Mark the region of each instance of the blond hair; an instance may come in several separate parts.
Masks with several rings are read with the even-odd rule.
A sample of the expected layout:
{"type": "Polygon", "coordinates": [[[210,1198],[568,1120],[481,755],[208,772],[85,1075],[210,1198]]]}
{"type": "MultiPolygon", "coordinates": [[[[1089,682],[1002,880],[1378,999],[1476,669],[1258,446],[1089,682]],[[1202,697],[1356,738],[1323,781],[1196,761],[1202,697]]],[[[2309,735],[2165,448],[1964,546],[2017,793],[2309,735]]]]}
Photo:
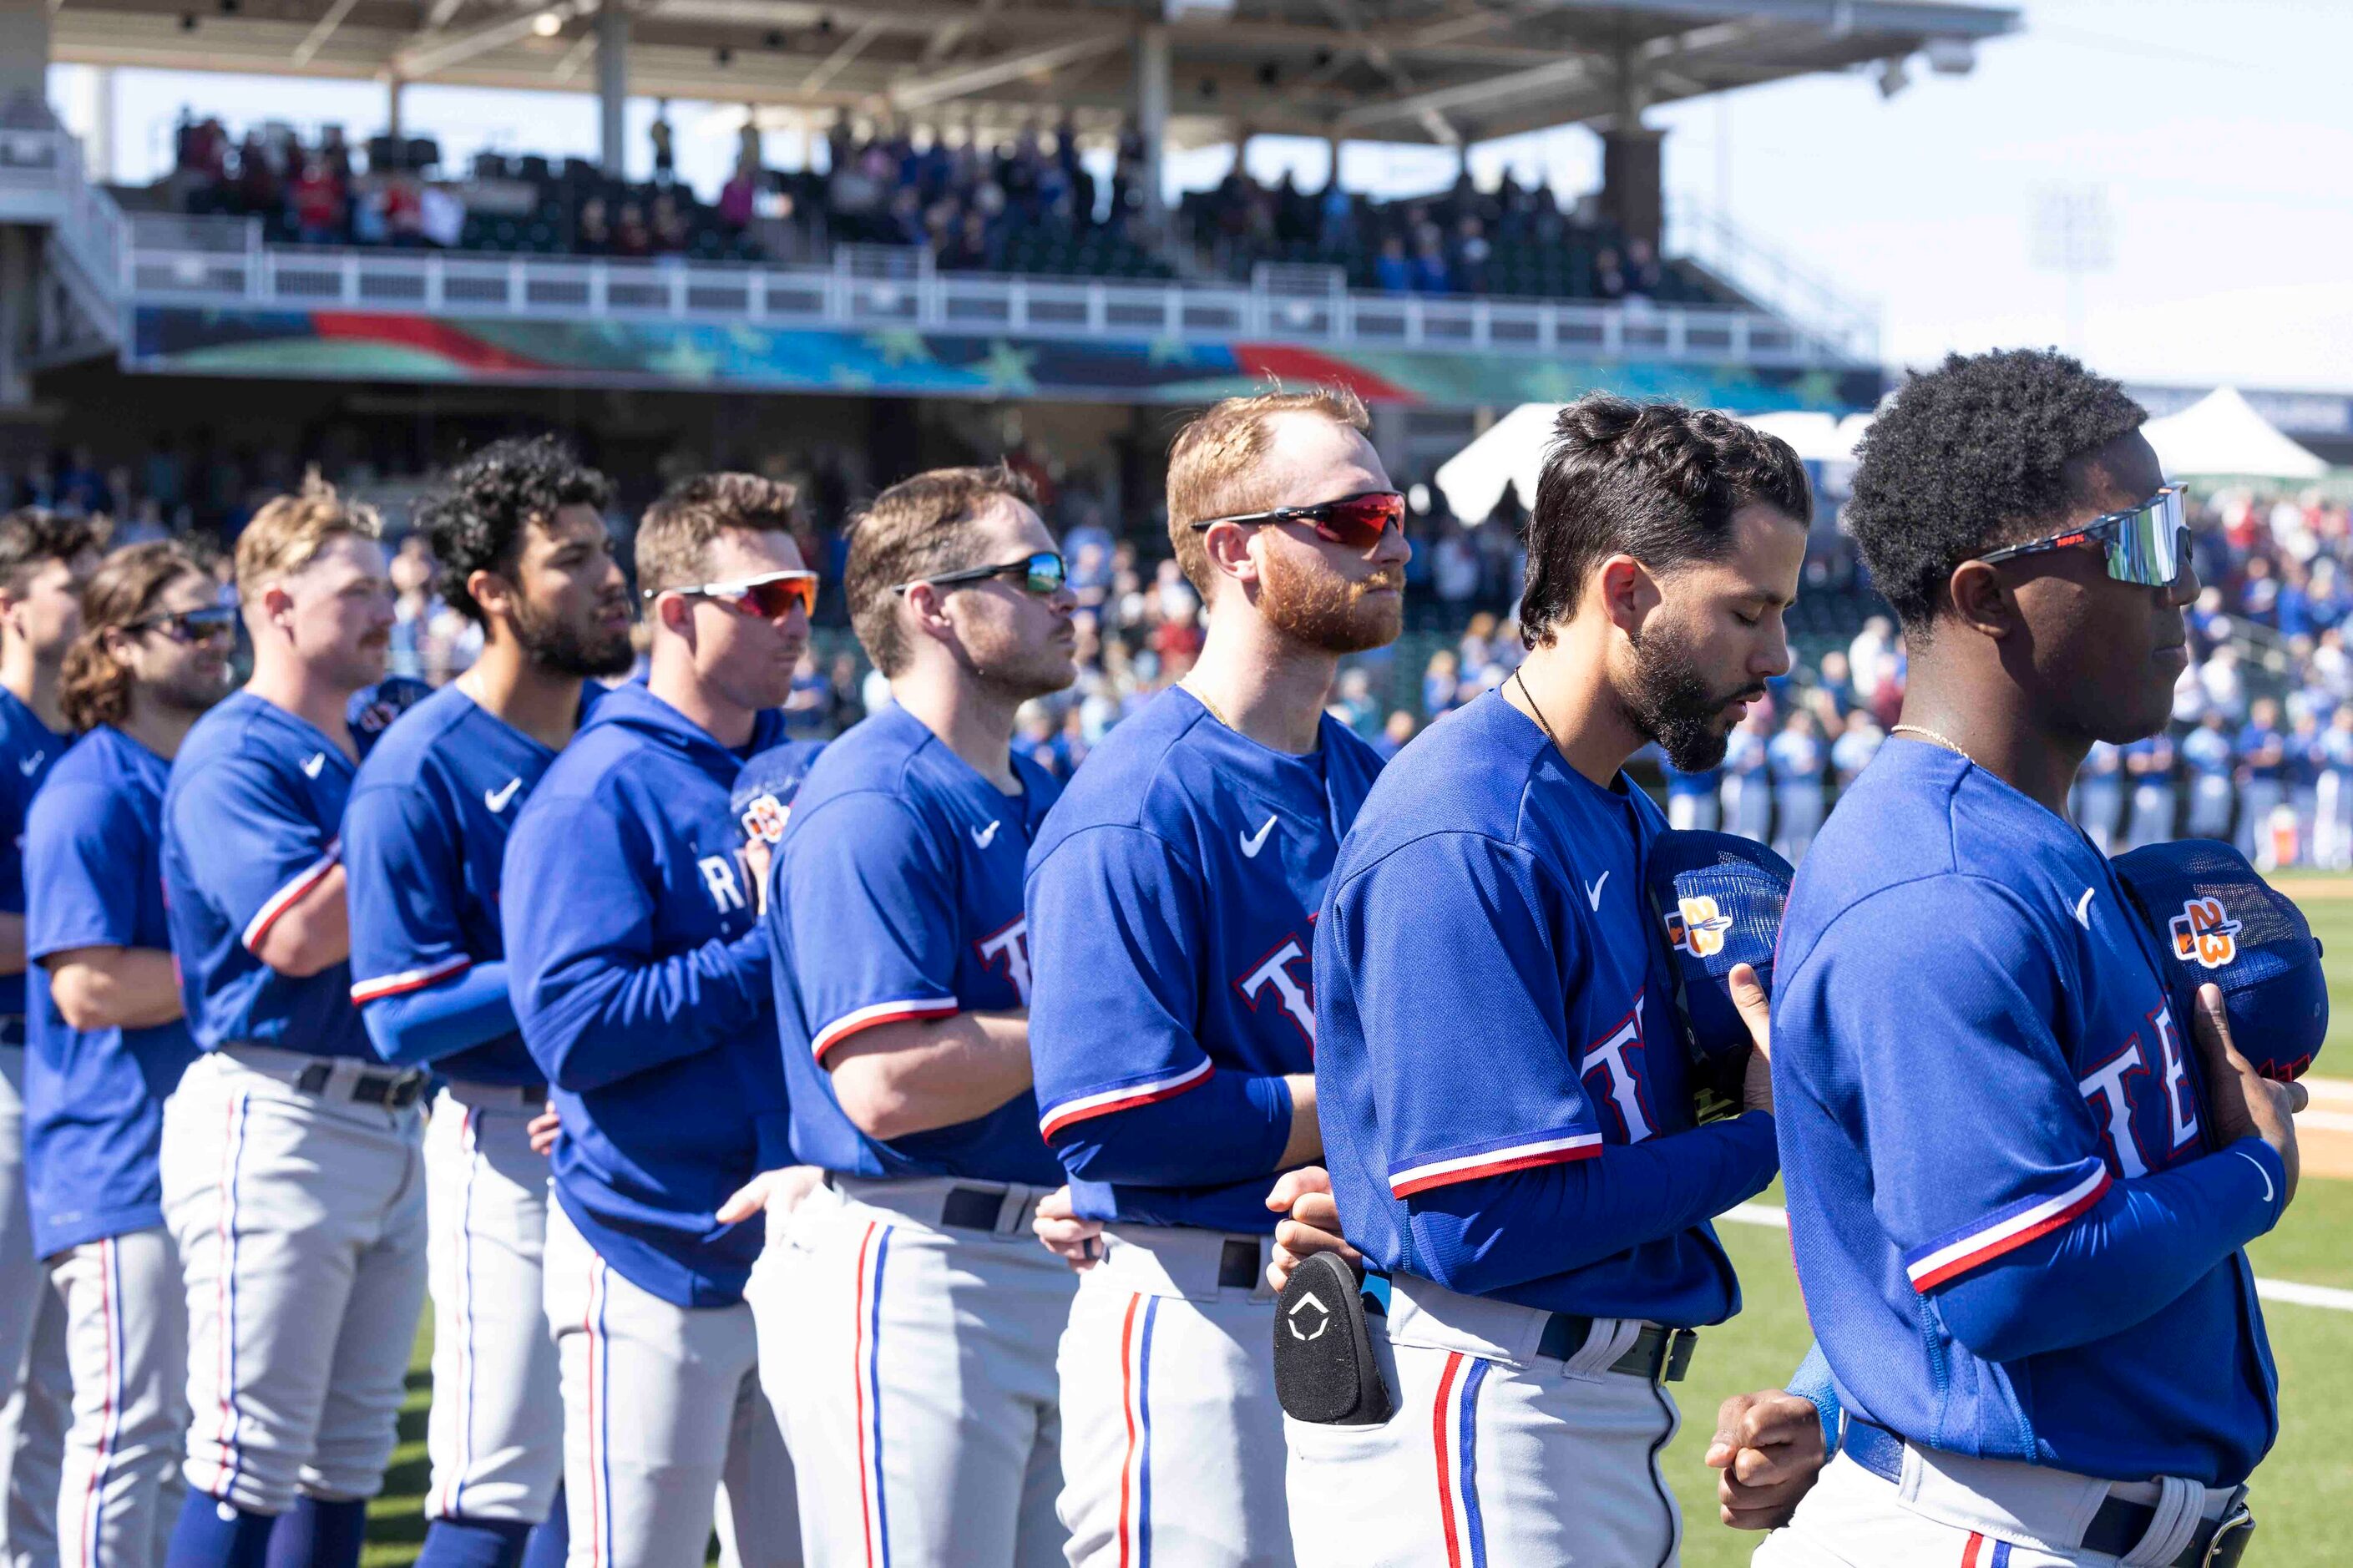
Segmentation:
{"type": "Polygon", "coordinates": [[[723,472],[692,476],[674,483],[645,513],[635,540],[635,561],[639,590],[649,595],[674,587],[697,585],[708,577],[710,547],[726,531],[791,532],[797,521],[797,491],[791,484],[748,473],[723,472]]]}
{"type": "Polygon", "coordinates": [[[1204,534],[1193,525],[1207,519],[1257,510],[1267,505],[1266,486],[1258,468],[1271,442],[1271,424],[1276,415],[1311,413],[1359,433],[1369,431],[1369,416],[1360,397],[1345,387],[1318,387],[1300,392],[1273,391],[1222,400],[1194,418],[1180,430],[1171,445],[1166,482],[1168,529],[1175,556],[1187,579],[1207,601],[1217,578],[1208,560],[1204,534]]]}
{"type": "Polygon", "coordinates": [[[845,587],[853,626],[860,644],[886,678],[901,673],[910,652],[896,614],[896,584],[985,563],[970,558],[964,528],[997,499],[1036,507],[1036,489],[1027,478],[1001,463],[994,468],[950,468],[922,472],[884,489],[852,521],[845,587]]]}
{"type": "Polygon", "coordinates": [[[313,469],[307,474],[299,491],[273,498],[259,510],[238,536],[235,551],[235,574],[240,601],[252,604],[264,587],[303,571],[331,541],[343,535],[374,541],[381,535],[381,523],[377,511],[366,503],[343,498],[313,469]]]}

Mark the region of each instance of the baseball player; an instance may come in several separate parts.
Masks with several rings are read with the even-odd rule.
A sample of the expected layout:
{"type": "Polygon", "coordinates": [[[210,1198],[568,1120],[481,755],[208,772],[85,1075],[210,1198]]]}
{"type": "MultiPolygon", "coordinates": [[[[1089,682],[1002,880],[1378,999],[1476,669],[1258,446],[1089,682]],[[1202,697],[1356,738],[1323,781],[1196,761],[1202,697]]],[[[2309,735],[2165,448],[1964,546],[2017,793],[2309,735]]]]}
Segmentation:
{"type": "Polygon", "coordinates": [[[211,574],[180,545],[155,542],[112,555],[88,586],[83,628],[67,658],[59,702],[81,740],[51,773],[27,819],[29,1040],[26,1060],[26,1166],[35,1254],[44,1260],[69,1358],[74,1405],[56,1505],[60,1562],[71,1568],[159,1565],[180,1506],[182,1436],[187,1424],[185,1314],[178,1260],[163,1216],[159,1158],[164,1104],[195,1056],[171,962],[160,868],[162,805],[169,764],[195,719],[227,694],[234,617],[211,574]]]}
{"type": "MultiPolygon", "coordinates": [[[[562,1541],[564,1522],[551,1509],[562,1474],[561,1405],[554,1347],[541,1302],[548,1162],[532,1147],[531,1125],[547,1102],[545,1081],[516,1030],[500,927],[499,896],[504,847],[525,799],[603,689],[589,678],[625,674],[633,660],[626,580],[613,556],[602,514],[608,486],[552,438],[497,441],[459,466],[419,513],[449,604],[483,630],[483,653],[465,673],[387,728],[360,769],[344,817],[343,862],[351,879],[352,994],[380,1057],[399,1067],[431,1065],[441,1080],[424,1143],[435,1326],[425,1568],[514,1568],[535,1525],[562,1541]]],[[[561,1562],[561,1544],[542,1544],[534,1561],[561,1562]]]]}
{"type": "MultiPolygon", "coordinates": [[[[510,993],[525,1045],[551,1086],[560,1121],[543,1268],[562,1386],[565,1483],[573,1568],[692,1568],[701,1563],[735,1415],[757,1386],[754,1328],[742,1292],[764,1237],[757,1223],[721,1223],[715,1211],[758,1173],[792,1164],[770,986],[769,950],[737,849],[729,793],[747,754],[783,739],[781,714],[818,585],[792,543],[792,489],[746,474],[718,474],[681,481],[648,510],[636,537],[636,569],[653,634],[649,680],[608,692],[521,807],[503,864],[501,910],[510,993]]],[[[738,1510],[760,1500],[729,1489],[738,1510]]]]}
{"type": "MultiPolygon", "coordinates": [[[[1656,1460],[1679,1423],[1666,1384],[1682,1376],[1696,1331],[1738,1310],[1738,1287],[1708,1221],[1766,1187],[1777,1168],[1769,1094],[1753,1058],[1744,1112],[1694,1126],[1694,1087],[1677,1028],[1668,952],[1645,890],[1645,857],[1664,819],[1620,768],[1650,739],[1690,770],[1713,764],[1744,711],[1790,663],[1781,619],[1799,584],[1810,503],[1803,468],[1785,444],[1716,415],[1595,395],[1561,412],[1529,525],[1529,581],[1520,614],[1531,652],[1512,681],[1418,739],[1382,777],[1340,851],[1316,929],[1317,1085],[1337,1214],[1386,1311],[1370,1321],[1370,1349],[1392,1396],[1393,1413],[1368,1426],[1287,1422],[1293,1531],[1303,1563],[1665,1563],[1677,1556],[1682,1521],[1656,1460]]],[[[1761,1046],[1763,995],[1745,967],[1732,979],[1761,1046]]]]}
{"type": "Polygon", "coordinates": [[[79,625],[79,592],[98,564],[100,537],[87,521],[26,508],[0,520],[0,1489],[6,1497],[0,1547],[12,1560],[53,1561],[56,1552],[54,1510],[69,1399],[60,1324],[43,1310],[48,1297],[33,1247],[24,1182],[22,1079],[26,1041],[26,904],[22,858],[28,803],[71,742],[57,695],[63,659],[79,625]]]}
{"type": "Polygon", "coordinates": [[[1848,1420],[1841,1453],[1758,1563],[2233,1564],[2247,1543],[2243,1485],[2277,1432],[2276,1382],[2244,1245],[2274,1226],[2296,1189],[2295,1086],[2266,1083],[2231,1046],[2220,992],[2202,987],[2194,1019],[2177,1017],[2158,956],[2110,865],[2063,816],[2068,786],[2094,740],[2126,744],[2162,730],[2185,658],[2183,609],[2198,594],[2179,500],[2140,430],[2145,412],[2118,387],[2058,353],[2020,351],[1952,359],[1902,388],[1868,436],[1846,522],[1914,649],[1902,723],[1819,838],[1793,889],[1778,953],[1772,1063],[1797,1269],[1848,1420]]]}
{"type": "Polygon", "coordinates": [[[1070,1175],[1080,1217],[1108,1222],[1103,1263],[1083,1273],[1059,1353],[1065,1481],[1060,1507],[1072,1565],[1145,1563],[1272,1565],[1293,1561],[1282,1487],[1282,1426],[1271,1384],[1271,1295],[1261,1277],[1273,1217],[1264,1205],[1276,1173],[1318,1156],[1310,954],[1324,878],[1379,767],[1368,746],[1321,709],[1339,657],[1393,641],[1402,621],[1403,508],[1366,435],[1366,415],[1351,394],[1323,391],[1226,400],[1187,426],[1172,446],[1167,496],[1176,557],[1207,601],[1207,644],[1187,678],[1108,733],[1048,818],[1030,854],[1026,893],[1032,970],[1030,1041],[1042,1131],[1070,1175]]]}
{"type": "Polygon", "coordinates": [[[1073,595],[1028,481],[1002,468],[935,469],[884,489],[853,523],[845,586],[860,641],[890,680],[893,703],[834,741],[809,772],[779,846],[766,916],[797,1154],[828,1172],[828,1191],[799,1205],[756,1300],[765,1386],[795,1454],[810,1553],[820,1562],[890,1561],[899,1568],[1060,1564],[1065,1532],[1053,1511],[1063,1469],[1054,1355],[1073,1297],[1074,1274],[1029,1237],[1031,1208],[1064,1178],[1039,1133],[1027,1021],[1031,973],[1022,890],[1024,858],[1059,788],[1039,764],[1010,751],[1017,709],[1073,680],[1073,595]]]}
{"type": "Polygon", "coordinates": [[[164,1210],[180,1254],[189,1321],[188,1496],[170,1551],[175,1567],[259,1563],[355,1563],[367,1500],[381,1489],[426,1287],[425,1196],[420,1167],[422,1071],[380,1064],[352,1000],[340,826],[355,761],[345,710],[353,693],[380,679],[394,612],[375,515],[315,479],[260,509],[237,542],[237,596],[255,652],[250,681],[197,721],[174,758],[164,807],[163,879],[188,1026],[204,1053],[165,1108],[161,1158],[164,1210]]]}

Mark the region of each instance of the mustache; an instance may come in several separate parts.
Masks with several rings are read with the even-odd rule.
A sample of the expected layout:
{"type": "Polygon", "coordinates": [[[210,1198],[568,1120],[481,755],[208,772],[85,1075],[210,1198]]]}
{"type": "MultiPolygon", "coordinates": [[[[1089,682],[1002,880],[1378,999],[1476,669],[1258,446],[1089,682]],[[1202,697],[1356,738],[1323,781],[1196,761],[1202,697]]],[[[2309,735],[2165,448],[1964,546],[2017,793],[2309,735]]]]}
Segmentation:
{"type": "Polygon", "coordinates": [[[1403,591],[1406,584],[1402,568],[1377,574],[1354,585],[1354,592],[1358,595],[1385,590],[1403,591]]]}

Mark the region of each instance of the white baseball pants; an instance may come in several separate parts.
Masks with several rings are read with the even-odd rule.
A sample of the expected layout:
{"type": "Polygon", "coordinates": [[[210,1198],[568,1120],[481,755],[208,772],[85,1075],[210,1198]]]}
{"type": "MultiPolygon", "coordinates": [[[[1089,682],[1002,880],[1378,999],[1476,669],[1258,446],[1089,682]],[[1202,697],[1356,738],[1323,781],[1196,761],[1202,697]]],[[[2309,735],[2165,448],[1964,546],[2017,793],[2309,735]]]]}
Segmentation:
{"type": "Polygon", "coordinates": [[[1681,1518],[1656,1461],[1680,1423],[1666,1389],[1645,1377],[1609,1371],[1641,1325],[1599,1319],[1583,1349],[1567,1360],[1531,1353],[1546,1313],[1459,1296],[1417,1281],[1416,1290],[1438,1310],[1416,1310],[1399,1290],[1390,1318],[1370,1320],[1372,1346],[1396,1405],[1389,1420],[1377,1426],[1324,1426],[1286,1419],[1293,1530],[1301,1568],[1500,1564],[1519,1568],[1646,1568],[1677,1561],[1681,1518]]]}
{"type": "Polygon", "coordinates": [[[150,1568],[163,1563],[182,1500],[183,1435],[187,1425],[186,1308],[176,1249],[165,1230],[144,1229],[69,1248],[47,1260],[48,1278],[65,1328],[72,1392],[72,1417],[66,1439],[57,1511],[59,1563],[66,1568],[150,1568]]]}
{"type": "Polygon", "coordinates": [[[562,1404],[555,1349],[543,1303],[543,1258],[549,1205],[548,1160],[530,1148],[526,1129],[543,1103],[511,1088],[450,1082],[438,1095],[423,1146],[429,1213],[430,1292],[434,1306],[433,1397],[427,1435],[433,1475],[424,1510],[427,1518],[540,1522],[547,1517],[563,1468],[562,1404]]]}
{"type": "MultiPolygon", "coordinates": [[[[569,1568],[701,1568],[713,1523],[715,1493],[728,1469],[729,1449],[758,1395],[755,1331],[749,1305],[689,1310],[661,1300],[628,1280],[599,1258],[557,1204],[549,1205],[544,1259],[545,1309],[557,1348],[564,1413],[565,1479],[570,1538],[569,1568]]],[[[771,1540],[775,1491],[791,1491],[792,1479],[786,1476],[747,1477],[729,1489],[733,1543],[747,1561],[777,1561],[784,1545],[771,1540]]]]}
{"type": "Polygon", "coordinates": [[[1063,1470],[1055,1356],[1077,1284],[1071,1269],[1036,1241],[1029,1221],[1039,1189],[945,1179],[861,1181],[838,1176],[802,1200],[771,1243],[753,1295],[763,1350],[762,1378],[796,1459],[806,1542],[818,1567],[888,1563],[897,1568],[1057,1568],[1066,1534],[1054,1511],[1063,1470]],[[946,1226],[941,1215],[955,1189],[997,1194],[993,1230],[946,1226]]]}
{"type": "Polygon", "coordinates": [[[1071,1535],[1066,1555],[1075,1568],[1289,1568],[1294,1558],[1285,1495],[1282,1419],[1272,1380],[1273,1297],[1262,1279],[1268,1239],[1179,1227],[1113,1226],[1105,1231],[1105,1258],[1082,1276],[1058,1358],[1064,1437],[1064,1484],[1058,1509],[1071,1535]],[[1218,1285],[1225,1243],[1248,1245],[1257,1259],[1256,1286],[1218,1285]]]}
{"type": "Polygon", "coordinates": [[[62,1322],[57,1318],[42,1264],[35,1256],[25,1178],[23,1129],[24,1020],[0,1019],[0,1496],[5,1500],[0,1517],[0,1568],[51,1568],[58,1561],[55,1511],[70,1397],[62,1322]]]}
{"type": "Polygon", "coordinates": [[[164,1110],[161,1164],[165,1218],[180,1251],[188,1315],[190,1426],[185,1474],[191,1488],[249,1511],[281,1515],[303,1494],[332,1501],[373,1497],[382,1487],[427,1285],[427,1223],[418,1109],[395,1110],[296,1089],[291,1079],[318,1058],[261,1047],[211,1052],[192,1066],[164,1110]]]}

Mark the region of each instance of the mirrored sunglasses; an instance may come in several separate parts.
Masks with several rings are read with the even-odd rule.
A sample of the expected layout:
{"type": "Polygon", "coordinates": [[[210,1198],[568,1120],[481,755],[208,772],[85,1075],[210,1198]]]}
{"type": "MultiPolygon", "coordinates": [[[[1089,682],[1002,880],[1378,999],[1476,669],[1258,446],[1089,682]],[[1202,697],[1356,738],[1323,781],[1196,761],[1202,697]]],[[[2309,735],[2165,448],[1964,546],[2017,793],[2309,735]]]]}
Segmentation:
{"type": "Polygon", "coordinates": [[[797,605],[805,616],[814,616],[819,583],[818,574],[807,571],[778,572],[752,579],[651,591],[643,595],[651,600],[664,592],[710,598],[744,615],[769,620],[782,619],[797,605]]]}
{"type": "Polygon", "coordinates": [[[214,606],[192,611],[152,616],[125,624],[123,629],[133,634],[158,629],[173,641],[187,644],[231,636],[234,632],[237,612],[228,606],[214,606]]]}
{"type": "Polygon", "coordinates": [[[2008,547],[1974,558],[1989,563],[2029,554],[2095,543],[2101,547],[2107,574],[2117,581],[2155,587],[2171,585],[2188,565],[2191,552],[2190,533],[2184,521],[2183,486],[2166,486],[2137,508],[2105,514],[2059,535],[2008,547]]]}
{"type": "Polygon", "coordinates": [[[1360,493],[1310,506],[1281,508],[1255,513],[1231,515],[1196,521],[1190,525],[1197,532],[1222,523],[1254,525],[1299,522],[1310,525],[1320,537],[1349,548],[1370,551],[1392,525],[1402,530],[1407,509],[1404,495],[1392,489],[1360,493]]]}
{"type": "Polygon", "coordinates": [[[1017,562],[974,568],[917,579],[893,585],[892,593],[902,595],[916,585],[949,586],[978,582],[1018,574],[1022,589],[1032,595],[1047,597],[1060,591],[1068,580],[1065,560],[1058,552],[1037,552],[1017,562]]]}

